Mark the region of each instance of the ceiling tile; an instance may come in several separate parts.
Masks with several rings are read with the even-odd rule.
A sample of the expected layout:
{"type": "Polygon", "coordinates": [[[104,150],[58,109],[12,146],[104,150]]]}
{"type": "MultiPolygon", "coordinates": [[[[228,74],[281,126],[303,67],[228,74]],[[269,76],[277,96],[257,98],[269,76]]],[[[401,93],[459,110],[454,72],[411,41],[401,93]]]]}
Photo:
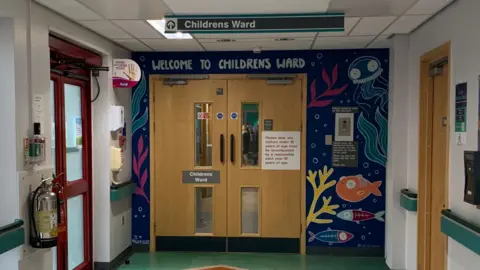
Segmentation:
{"type": "Polygon", "coordinates": [[[74,0],[35,0],[36,2],[41,4],[52,10],[53,10],[71,19],[76,20],[99,20],[103,19],[101,16],[78,2],[74,0]]]}
{"type": "Polygon", "coordinates": [[[138,40],[136,39],[114,39],[113,41],[117,43],[122,45],[132,51],[151,51],[153,50],[138,40]]]}
{"type": "Polygon", "coordinates": [[[146,21],[142,20],[112,20],[112,22],[133,36],[140,39],[144,38],[148,39],[149,38],[164,38],[161,34],[148,24],[146,21]]]}
{"type": "MultiPolygon", "coordinates": [[[[182,0],[164,0],[168,7],[176,14],[260,14],[269,13],[273,14],[280,13],[290,13],[323,12],[327,10],[330,0],[302,0],[300,5],[297,1],[287,0],[253,0],[235,1],[231,0],[227,1],[215,0],[204,0],[200,1],[182,0]]],[[[99,0],[90,0],[94,2],[99,0]]]]}
{"type": "Polygon", "coordinates": [[[376,36],[349,36],[345,37],[318,37],[315,41],[313,49],[344,49],[363,48],[371,42],[376,36]]]}
{"type": "Polygon", "coordinates": [[[353,17],[361,17],[382,16],[401,15],[418,0],[332,0],[329,7],[328,12],[345,12],[346,16],[353,17]]]}
{"type": "Polygon", "coordinates": [[[378,35],[393,22],[397,17],[393,16],[388,16],[386,17],[366,17],[362,18],[358,24],[357,24],[353,30],[350,35],[354,35],[354,36],[358,35],[362,36],[363,35],[378,35]]]}
{"type": "Polygon", "coordinates": [[[112,22],[104,20],[105,21],[79,21],[79,23],[92,30],[93,31],[98,33],[108,38],[115,39],[125,39],[132,38],[130,35],[117,26],[112,23],[112,22]]]}
{"type": "Polygon", "coordinates": [[[412,8],[407,11],[405,15],[432,15],[434,14],[440,10],[452,1],[453,0],[419,0],[412,8]]]}
{"type": "Polygon", "coordinates": [[[165,14],[171,13],[167,6],[160,0],[76,0],[83,3],[87,6],[107,19],[136,19],[140,20],[155,19],[162,19],[165,14]]]}
{"type": "Polygon", "coordinates": [[[296,38],[309,37],[314,38],[317,32],[293,32],[291,33],[241,33],[219,34],[196,34],[192,35],[196,38],[201,39],[253,39],[258,38],[262,39],[289,38],[296,38]]]}
{"type": "Polygon", "coordinates": [[[319,37],[324,36],[344,36],[348,35],[355,25],[359,22],[360,18],[356,17],[349,17],[345,18],[345,28],[344,26],[345,31],[343,32],[319,32],[318,35],[319,37]]]}
{"type": "Polygon", "coordinates": [[[240,43],[239,41],[228,43],[212,42],[208,42],[202,43],[206,50],[211,51],[251,51],[255,48],[259,48],[264,51],[275,50],[306,50],[310,49],[313,39],[298,39],[291,41],[285,41],[277,42],[273,40],[261,40],[256,39],[244,41],[242,39],[240,43]]]}
{"type": "Polygon", "coordinates": [[[391,43],[391,39],[388,39],[389,35],[381,35],[383,36],[378,36],[373,42],[368,45],[368,48],[390,48],[392,44],[391,43]]]}
{"type": "Polygon", "coordinates": [[[203,51],[203,49],[197,41],[193,39],[188,40],[182,39],[184,40],[164,39],[142,39],[141,41],[153,49],[157,51],[203,51]]]}
{"type": "Polygon", "coordinates": [[[415,29],[432,15],[415,15],[413,16],[403,16],[401,17],[394,23],[381,34],[387,35],[396,34],[405,34],[409,33],[415,29]]]}

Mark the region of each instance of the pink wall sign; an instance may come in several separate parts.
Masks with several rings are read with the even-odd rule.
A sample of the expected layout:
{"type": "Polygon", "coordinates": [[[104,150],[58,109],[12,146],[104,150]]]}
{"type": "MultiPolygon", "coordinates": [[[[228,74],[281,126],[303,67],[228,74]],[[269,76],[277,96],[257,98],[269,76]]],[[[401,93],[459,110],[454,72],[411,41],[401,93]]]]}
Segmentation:
{"type": "Polygon", "coordinates": [[[140,68],[137,63],[129,59],[113,59],[113,88],[131,88],[137,85],[141,77],[141,72],[140,68]]]}

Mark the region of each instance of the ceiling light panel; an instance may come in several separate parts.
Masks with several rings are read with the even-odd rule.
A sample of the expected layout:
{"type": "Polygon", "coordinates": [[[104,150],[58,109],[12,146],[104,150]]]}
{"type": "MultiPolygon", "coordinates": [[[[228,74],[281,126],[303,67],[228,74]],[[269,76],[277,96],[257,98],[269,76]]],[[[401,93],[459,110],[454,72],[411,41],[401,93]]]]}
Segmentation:
{"type": "Polygon", "coordinates": [[[160,0],[77,0],[84,4],[107,19],[128,19],[137,20],[158,19],[162,19],[163,15],[171,12],[165,4],[160,0]]]}
{"type": "Polygon", "coordinates": [[[421,24],[428,19],[431,15],[416,15],[414,16],[403,16],[401,17],[393,24],[387,29],[382,33],[386,35],[397,34],[407,34],[414,30],[415,29],[421,24]]]}
{"type": "Polygon", "coordinates": [[[36,0],[36,2],[69,18],[75,20],[102,20],[103,18],[98,14],[94,12],[80,3],[74,0],[36,0]]]}
{"type": "Polygon", "coordinates": [[[124,30],[131,35],[135,37],[140,39],[144,38],[148,39],[149,38],[162,38],[164,37],[149,24],[145,21],[141,20],[112,20],[112,22],[124,30]]]}
{"type": "Polygon", "coordinates": [[[103,20],[105,21],[79,21],[79,23],[99,34],[111,39],[125,39],[132,38],[132,36],[131,36],[123,30],[109,21],[103,20]]]}
{"type": "Polygon", "coordinates": [[[388,16],[386,17],[365,17],[360,20],[360,21],[354,28],[350,35],[356,36],[357,35],[362,36],[373,35],[377,35],[379,34],[391,24],[397,17],[393,16],[388,16]]]}
{"type": "Polygon", "coordinates": [[[316,39],[314,44],[313,49],[346,49],[365,48],[371,41],[375,39],[376,36],[350,36],[346,37],[320,37],[316,39]]]}
{"type": "Polygon", "coordinates": [[[223,1],[219,0],[204,0],[200,1],[182,0],[164,0],[168,7],[176,14],[262,14],[269,13],[273,14],[282,13],[302,13],[323,12],[327,11],[330,0],[303,0],[299,3],[298,1],[286,0],[247,0],[239,1],[227,0],[223,1]]]}
{"type": "Polygon", "coordinates": [[[148,20],[147,22],[157,31],[166,38],[169,39],[190,39],[194,38],[190,35],[191,34],[178,32],[176,33],[165,33],[165,20],[163,19],[161,20],[148,20]]]}
{"type": "Polygon", "coordinates": [[[453,0],[419,0],[412,8],[407,11],[405,15],[432,15],[434,14],[440,10],[452,1],[453,0]]]}
{"type": "Polygon", "coordinates": [[[142,39],[141,41],[156,51],[203,51],[203,49],[197,41],[192,39],[188,40],[184,40],[162,39],[142,39]]]}
{"type": "Polygon", "coordinates": [[[148,47],[137,39],[114,39],[113,41],[127,48],[132,51],[152,51],[152,49],[148,47]]]}

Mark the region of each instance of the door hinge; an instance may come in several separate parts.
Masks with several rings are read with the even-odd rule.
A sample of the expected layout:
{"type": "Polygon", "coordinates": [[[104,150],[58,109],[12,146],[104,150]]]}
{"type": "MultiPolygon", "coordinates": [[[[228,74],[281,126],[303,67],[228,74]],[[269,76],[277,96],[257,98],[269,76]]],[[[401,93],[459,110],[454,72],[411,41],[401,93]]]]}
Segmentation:
{"type": "Polygon", "coordinates": [[[155,132],[155,122],[153,122],[153,132],[155,132]]]}

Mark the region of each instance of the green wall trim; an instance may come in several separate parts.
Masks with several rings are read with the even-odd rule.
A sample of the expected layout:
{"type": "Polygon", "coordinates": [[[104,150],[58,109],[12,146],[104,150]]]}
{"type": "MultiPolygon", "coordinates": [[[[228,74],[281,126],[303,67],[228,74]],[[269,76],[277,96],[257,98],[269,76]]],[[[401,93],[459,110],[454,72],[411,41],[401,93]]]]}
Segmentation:
{"type": "Polygon", "coordinates": [[[15,220],[15,222],[2,227],[0,227],[0,255],[22,245],[25,243],[25,232],[23,226],[24,222],[21,220],[15,220]]]}
{"type": "Polygon", "coordinates": [[[131,182],[127,184],[118,186],[119,187],[112,186],[110,190],[110,201],[114,202],[115,201],[119,201],[131,196],[135,191],[136,187],[135,183],[131,182]]]}
{"type": "Polygon", "coordinates": [[[402,191],[401,189],[400,200],[400,205],[405,209],[409,211],[416,212],[417,212],[417,200],[418,202],[417,194],[412,192],[407,189],[403,189],[402,191]]]}
{"type": "Polygon", "coordinates": [[[480,255],[480,226],[475,224],[470,223],[451,212],[451,210],[442,210],[441,225],[441,231],[446,235],[479,255],[480,255]]]}

